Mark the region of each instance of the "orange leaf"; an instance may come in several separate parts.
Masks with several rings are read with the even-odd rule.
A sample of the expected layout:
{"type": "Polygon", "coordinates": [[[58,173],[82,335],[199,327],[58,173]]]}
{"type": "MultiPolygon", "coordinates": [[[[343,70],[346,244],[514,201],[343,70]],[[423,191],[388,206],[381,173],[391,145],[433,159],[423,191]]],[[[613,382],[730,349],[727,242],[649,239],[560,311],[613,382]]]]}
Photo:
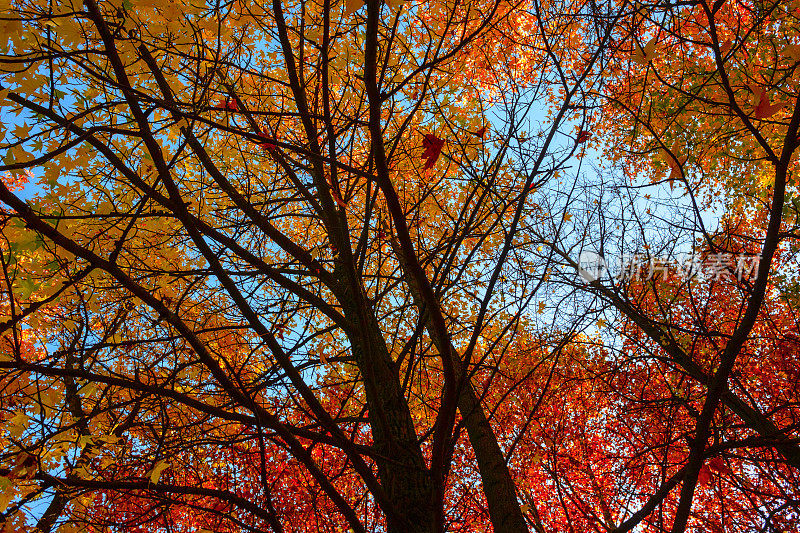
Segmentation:
{"type": "MultiPolygon", "coordinates": [[[[661,148],[660,150],[660,154],[664,162],[666,163],[670,170],[670,173],[668,179],[671,188],[673,188],[674,182],[675,179],[679,179],[682,175],[681,170],[681,165],[670,152],[665,149],[661,148]]],[[[674,149],[671,151],[674,153],[674,149]]]]}
{"type": "Polygon", "coordinates": [[[645,45],[644,48],[640,47],[638,43],[634,43],[634,50],[632,54],[632,60],[642,65],[645,65],[651,61],[655,56],[656,37],[652,37],[645,45]]]}

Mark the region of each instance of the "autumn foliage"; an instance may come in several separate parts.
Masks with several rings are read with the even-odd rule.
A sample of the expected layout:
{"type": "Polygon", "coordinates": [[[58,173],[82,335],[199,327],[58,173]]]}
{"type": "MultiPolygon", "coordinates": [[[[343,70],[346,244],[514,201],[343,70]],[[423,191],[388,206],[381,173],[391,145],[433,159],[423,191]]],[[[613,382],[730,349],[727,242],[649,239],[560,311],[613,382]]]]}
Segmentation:
{"type": "Polygon", "coordinates": [[[0,267],[0,515],[3,531],[325,532],[790,531],[800,528],[800,278],[797,273],[800,9],[797,1],[636,2],[464,0],[298,0],[261,3],[179,0],[0,1],[0,267]],[[580,261],[587,254],[621,266],[586,276],[580,261]]]}

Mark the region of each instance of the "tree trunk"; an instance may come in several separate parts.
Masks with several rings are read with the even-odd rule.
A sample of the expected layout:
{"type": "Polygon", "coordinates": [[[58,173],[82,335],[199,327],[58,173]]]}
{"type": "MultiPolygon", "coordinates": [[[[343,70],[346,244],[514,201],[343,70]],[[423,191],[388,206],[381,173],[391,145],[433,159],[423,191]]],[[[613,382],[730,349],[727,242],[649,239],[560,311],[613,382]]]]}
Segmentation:
{"type": "Polygon", "coordinates": [[[391,533],[432,533],[436,532],[434,485],[420,447],[407,401],[404,395],[398,375],[373,312],[365,306],[345,306],[345,316],[360,326],[358,335],[350,338],[354,356],[363,379],[375,452],[382,458],[377,460],[380,481],[394,507],[394,513],[386,509],[387,530],[391,533]]]}

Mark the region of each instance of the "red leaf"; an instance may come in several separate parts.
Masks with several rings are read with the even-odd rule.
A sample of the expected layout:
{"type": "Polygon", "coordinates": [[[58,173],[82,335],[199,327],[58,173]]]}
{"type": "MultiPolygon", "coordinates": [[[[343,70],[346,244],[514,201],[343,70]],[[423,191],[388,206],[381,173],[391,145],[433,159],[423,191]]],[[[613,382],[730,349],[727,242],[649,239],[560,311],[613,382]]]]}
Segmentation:
{"type": "Polygon", "coordinates": [[[762,90],[758,103],[755,109],[755,117],[758,119],[770,118],[784,107],[784,104],[770,104],[770,99],[766,91],[762,90]]]}
{"type": "Polygon", "coordinates": [[[235,99],[226,98],[224,100],[220,100],[217,104],[217,107],[227,110],[235,112],[239,110],[238,105],[235,99]]]}
{"type": "Polygon", "coordinates": [[[424,149],[422,159],[426,160],[424,167],[425,170],[433,168],[441,153],[441,151],[444,145],[444,140],[440,139],[432,134],[425,134],[422,145],[424,149]]]}
{"type": "Polygon", "coordinates": [[[484,126],[475,132],[475,135],[479,138],[483,139],[485,134],[487,130],[487,128],[488,127],[484,126]]]}
{"type": "Polygon", "coordinates": [[[698,483],[702,486],[708,486],[711,481],[711,475],[708,465],[702,466],[698,475],[698,483]]]}
{"type": "Polygon", "coordinates": [[[272,152],[276,149],[273,138],[261,132],[259,135],[260,142],[256,143],[261,149],[265,151],[272,152]]]}
{"type": "Polygon", "coordinates": [[[732,471],[730,467],[726,464],[723,458],[719,457],[715,457],[707,461],[707,465],[709,469],[715,472],[720,473],[725,473],[730,474],[732,471]]]}
{"type": "Polygon", "coordinates": [[[577,145],[583,143],[587,141],[591,138],[592,135],[590,131],[585,130],[581,130],[578,135],[576,141],[577,145]]]}

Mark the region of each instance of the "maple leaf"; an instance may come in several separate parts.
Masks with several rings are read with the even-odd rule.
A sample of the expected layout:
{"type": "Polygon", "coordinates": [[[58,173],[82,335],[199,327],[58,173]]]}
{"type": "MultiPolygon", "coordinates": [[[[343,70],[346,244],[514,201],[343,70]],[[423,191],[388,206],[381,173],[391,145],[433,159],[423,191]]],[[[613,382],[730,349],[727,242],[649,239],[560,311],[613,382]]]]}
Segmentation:
{"type": "Polygon", "coordinates": [[[487,130],[487,128],[488,127],[484,126],[482,127],[473,134],[479,138],[483,139],[487,130]]]}
{"type": "Polygon", "coordinates": [[[662,159],[667,165],[670,170],[670,173],[668,177],[668,181],[672,190],[675,179],[680,179],[682,175],[681,168],[681,163],[671,154],[677,151],[673,148],[671,153],[662,147],[659,151],[662,159]]]}
{"type": "Polygon", "coordinates": [[[423,145],[424,151],[421,157],[425,160],[424,171],[433,168],[441,153],[444,144],[444,140],[440,139],[433,134],[425,134],[422,145],[423,145]]]}
{"type": "Polygon", "coordinates": [[[393,10],[402,8],[404,1],[405,0],[385,0],[390,9],[393,10]]]}
{"type": "Polygon", "coordinates": [[[216,107],[222,109],[235,112],[239,110],[238,105],[235,99],[225,98],[226,99],[221,99],[217,102],[216,107]]]}
{"type": "Polygon", "coordinates": [[[586,142],[591,138],[592,134],[590,131],[586,130],[581,130],[578,135],[576,141],[577,144],[585,143],[586,142]]]}
{"type": "Polygon", "coordinates": [[[784,50],[784,55],[790,58],[795,61],[800,61],[800,45],[796,44],[791,45],[787,45],[784,50]]]}
{"type": "Polygon", "coordinates": [[[722,457],[714,457],[707,461],[707,465],[709,469],[715,472],[720,473],[724,473],[728,474],[733,473],[731,469],[726,463],[722,457]]]}
{"type": "Polygon", "coordinates": [[[632,60],[642,65],[646,65],[655,57],[656,37],[652,37],[644,47],[645,48],[640,47],[638,43],[634,43],[635,48],[632,54],[632,60]]]}
{"type": "Polygon", "coordinates": [[[785,104],[771,104],[769,96],[766,91],[762,88],[758,97],[758,102],[755,108],[755,117],[758,119],[763,119],[770,118],[783,108],[785,104]]]}

